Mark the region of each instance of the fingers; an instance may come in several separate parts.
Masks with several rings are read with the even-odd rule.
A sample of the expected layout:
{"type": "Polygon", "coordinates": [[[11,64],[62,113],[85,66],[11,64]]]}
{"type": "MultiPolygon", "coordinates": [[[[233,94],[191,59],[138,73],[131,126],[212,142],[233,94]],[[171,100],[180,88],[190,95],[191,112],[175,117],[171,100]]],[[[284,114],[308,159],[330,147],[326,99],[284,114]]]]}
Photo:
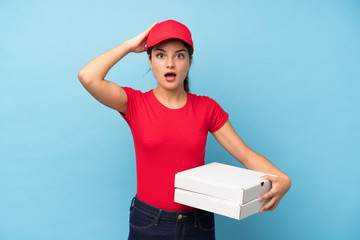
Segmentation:
{"type": "Polygon", "coordinates": [[[262,201],[273,197],[276,193],[276,192],[273,188],[272,190],[268,192],[259,198],[259,202],[263,202],[262,201]]]}
{"type": "Polygon", "coordinates": [[[279,178],[274,176],[268,175],[263,175],[265,176],[261,176],[260,179],[264,180],[268,180],[272,182],[279,180],[277,179],[279,178]]]}
{"type": "Polygon", "coordinates": [[[138,53],[146,51],[146,44],[147,38],[151,29],[157,24],[159,23],[158,21],[154,23],[149,27],[142,33],[135,37],[134,39],[138,39],[135,41],[138,42],[134,45],[136,45],[134,52],[138,53]]]}
{"type": "Polygon", "coordinates": [[[261,213],[264,211],[272,211],[275,209],[286,192],[285,190],[284,192],[284,185],[286,185],[284,178],[275,176],[267,175],[259,177],[261,178],[261,179],[270,181],[272,185],[272,187],[270,191],[259,198],[259,202],[261,202],[265,200],[269,200],[268,201],[264,206],[262,206],[259,212],[261,213]]]}
{"type": "Polygon", "coordinates": [[[149,27],[145,30],[146,31],[144,32],[148,34],[153,27],[160,22],[157,21],[154,23],[149,27]]]}
{"type": "Polygon", "coordinates": [[[263,180],[269,180],[272,184],[272,189],[270,191],[259,198],[259,202],[263,201],[264,199],[268,199],[274,196],[277,192],[276,188],[274,188],[274,183],[276,183],[278,179],[276,179],[278,178],[273,176],[267,175],[259,177],[263,180]]]}
{"type": "Polygon", "coordinates": [[[276,201],[274,205],[266,210],[267,211],[271,211],[275,210],[275,209],[279,203],[281,201],[276,201]]]}
{"type": "Polygon", "coordinates": [[[158,24],[158,21],[154,23],[143,32],[141,33],[129,40],[131,47],[131,51],[136,53],[140,53],[146,51],[146,43],[148,35],[151,29],[157,24],[158,24]]]}
{"type": "Polygon", "coordinates": [[[261,208],[259,211],[261,213],[263,213],[263,211],[273,211],[277,206],[279,202],[277,199],[273,198],[270,201],[262,207],[261,208]]]}

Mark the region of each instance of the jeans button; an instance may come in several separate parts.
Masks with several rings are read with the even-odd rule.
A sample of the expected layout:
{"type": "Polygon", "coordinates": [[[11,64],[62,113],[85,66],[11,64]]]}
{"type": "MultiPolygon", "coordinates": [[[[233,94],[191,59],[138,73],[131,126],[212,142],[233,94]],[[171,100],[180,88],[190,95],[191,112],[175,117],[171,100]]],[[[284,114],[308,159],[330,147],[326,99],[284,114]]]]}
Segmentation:
{"type": "Polygon", "coordinates": [[[180,214],[178,216],[178,220],[181,220],[183,216],[180,214]]]}

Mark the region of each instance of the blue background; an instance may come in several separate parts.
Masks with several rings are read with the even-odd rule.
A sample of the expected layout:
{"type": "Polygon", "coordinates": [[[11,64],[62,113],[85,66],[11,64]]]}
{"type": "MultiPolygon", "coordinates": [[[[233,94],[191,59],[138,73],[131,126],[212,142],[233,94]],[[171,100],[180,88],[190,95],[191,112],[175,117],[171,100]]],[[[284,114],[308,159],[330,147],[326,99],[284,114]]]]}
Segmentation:
{"type": "MultiPolygon", "coordinates": [[[[136,193],[135,155],[131,133],[127,124],[117,112],[97,102],[82,86],[77,78],[78,71],[93,58],[142,32],[154,22],[175,19],[187,25],[192,32],[195,45],[194,59],[190,74],[191,92],[212,97],[230,114],[230,120],[237,132],[250,147],[267,158],[292,178],[293,186],[274,212],[254,215],[241,221],[216,215],[216,239],[335,239],[360,239],[359,220],[359,153],[360,113],[359,109],[360,43],[360,1],[354,1],[156,1],[19,1],[1,0],[0,5],[0,73],[0,240],[126,239],[128,232],[128,210],[131,199],[136,193]]],[[[106,78],[122,86],[128,86],[145,91],[156,87],[156,81],[149,70],[146,53],[128,55],[111,69],[106,78]]],[[[238,166],[242,166],[214,140],[209,133],[206,159],[207,163],[215,161],[238,166]]]]}

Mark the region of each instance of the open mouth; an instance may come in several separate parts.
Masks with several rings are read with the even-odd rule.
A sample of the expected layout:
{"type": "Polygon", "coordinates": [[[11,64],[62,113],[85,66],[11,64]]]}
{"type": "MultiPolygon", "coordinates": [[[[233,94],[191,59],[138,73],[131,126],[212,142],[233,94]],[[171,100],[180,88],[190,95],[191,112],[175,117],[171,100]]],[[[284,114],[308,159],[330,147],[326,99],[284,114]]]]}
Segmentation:
{"type": "Polygon", "coordinates": [[[173,72],[168,72],[165,74],[165,78],[167,81],[171,81],[175,80],[176,76],[177,75],[173,72]]]}

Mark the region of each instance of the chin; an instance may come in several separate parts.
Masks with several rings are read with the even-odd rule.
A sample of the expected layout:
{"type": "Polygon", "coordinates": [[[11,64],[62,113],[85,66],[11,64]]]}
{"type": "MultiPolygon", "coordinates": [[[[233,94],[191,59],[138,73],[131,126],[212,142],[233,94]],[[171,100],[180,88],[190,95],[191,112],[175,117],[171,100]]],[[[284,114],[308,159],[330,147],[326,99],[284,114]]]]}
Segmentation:
{"type": "Polygon", "coordinates": [[[179,88],[183,88],[183,84],[181,85],[182,84],[178,84],[170,83],[166,82],[165,84],[158,84],[158,86],[160,86],[165,89],[171,91],[179,89],[179,88]]]}

